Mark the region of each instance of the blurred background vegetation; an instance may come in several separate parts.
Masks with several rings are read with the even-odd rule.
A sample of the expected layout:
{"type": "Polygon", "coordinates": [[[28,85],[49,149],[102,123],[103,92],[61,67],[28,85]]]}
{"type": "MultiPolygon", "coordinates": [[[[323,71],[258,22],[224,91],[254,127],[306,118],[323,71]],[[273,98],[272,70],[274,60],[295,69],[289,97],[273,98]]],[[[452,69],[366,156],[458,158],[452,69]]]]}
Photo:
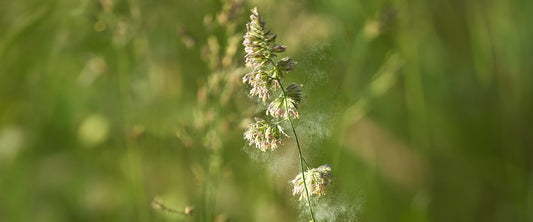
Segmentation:
{"type": "Polygon", "coordinates": [[[313,166],[331,163],[336,180],[328,195],[315,202],[317,217],[325,221],[533,221],[533,62],[533,4],[526,0],[496,1],[359,0],[232,1],[204,0],[177,1],[103,0],[26,0],[0,2],[0,221],[284,221],[307,220],[306,211],[291,194],[288,181],[298,173],[296,150],[291,137],[276,153],[259,153],[243,141],[242,132],[252,116],[261,111],[248,96],[239,78],[244,74],[242,38],[251,7],[257,6],[269,29],[278,34],[278,42],[289,46],[286,53],[300,63],[286,81],[302,83],[307,97],[301,107],[301,119],[296,122],[306,157],[313,166]],[[183,213],[169,213],[153,202],[161,203],[183,213]],[[194,209],[191,215],[184,215],[186,207],[194,209]]]}

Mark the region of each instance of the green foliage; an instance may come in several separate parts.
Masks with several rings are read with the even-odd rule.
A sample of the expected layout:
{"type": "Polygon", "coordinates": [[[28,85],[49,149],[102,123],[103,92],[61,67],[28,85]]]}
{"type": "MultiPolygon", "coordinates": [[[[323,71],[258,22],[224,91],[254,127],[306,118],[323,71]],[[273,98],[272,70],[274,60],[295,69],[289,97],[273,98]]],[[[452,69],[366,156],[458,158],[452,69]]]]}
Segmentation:
{"type": "MultiPolygon", "coordinates": [[[[533,66],[530,60],[533,50],[532,5],[527,1],[429,1],[425,0],[373,1],[331,0],[299,1],[249,1],[236,5],[228,1],[25,0],[0,2],[0,221],[225,221],[293,221],[307,209],[297,205],[298,198],[291,195],[291,181],[299,169],[295,149],[279,149],[274,153],[259,157],[241,138],[257,107],[252,107],[242,84],[244,58],[242,42],[248,10],[256,5],[288,50],[283,53],[299,62],[295,68],[287,61],[285,81],[302,83],[305,96],[296,104],[301,117],[295,125],[308,161],[314,163],[330,163],[335,180],[328,192],[313,203],[317,221],[533,221],[532,131],[533,111],[533,66]],[[151,207],[155,197],[161,205],[151,207]]],[[[285,51],[284,47],[272,45],[277,52],[285,51]]]]}

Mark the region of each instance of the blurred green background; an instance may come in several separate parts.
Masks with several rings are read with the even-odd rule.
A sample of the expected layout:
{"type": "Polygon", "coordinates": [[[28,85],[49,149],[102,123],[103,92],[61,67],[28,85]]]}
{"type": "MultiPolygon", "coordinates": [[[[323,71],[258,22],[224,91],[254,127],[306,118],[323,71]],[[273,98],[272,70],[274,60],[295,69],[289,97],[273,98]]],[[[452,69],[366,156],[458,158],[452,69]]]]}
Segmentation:
{"type": "Polygon", "coordinates": [[[296,149],[291,136],[277,152],[261,153],[241,139],[244,128],[261,109],[247,95],[247,88],[239,81],[244,72],[242,38],[251,7],[257,6],[268,28],[278,35],[278,42],[288,46],[286,54],[300,63],[285,81],[302,83],[307,97],[301,106],[301,119],[295,122],[307,160],[313,165],[331,164],[336,180],[329,193],[314,203],[319,221],[533,221],[533,61],[533,4],[526,0],[496,1],[363,0],[229,1],[203,0],[178,1],[102,0],[25,0],[0,2],[0,221],[308,221],[306,210],[291,193],[288,181],[296,176],[298,169],[296,149]],[[164,211],[153,200],[184,213],[186,207],[194,208],[192,215],[164,211]]]}

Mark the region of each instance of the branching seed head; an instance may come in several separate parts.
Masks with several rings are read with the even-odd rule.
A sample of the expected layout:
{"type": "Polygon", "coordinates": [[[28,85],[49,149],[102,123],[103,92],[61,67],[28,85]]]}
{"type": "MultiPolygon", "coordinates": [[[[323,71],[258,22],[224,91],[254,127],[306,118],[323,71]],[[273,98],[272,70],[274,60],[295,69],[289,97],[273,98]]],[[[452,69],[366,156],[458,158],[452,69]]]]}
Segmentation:
{"type": "Polygon", "coordinates": [[[251,124],[244,134],[244,138],[249,141],[249,145],[255,144],[255,146],[263,152],[269,149],[274,150],[280,145],[283,135],[287,136],[283,131],[280,123],[288,120],[295,136],[301,165],[301,173],[291,182],[294,186],[292,193],[299,196],[300,200],[307,200],[311,218],[315,221],[309,197],[313,195],[323,196],[327,191],[333,179],[330,165],[324,165],[304,172],[303,164],[305,160],[302,155],[297,135],[291,117],[297,119],[300,115],[297,109],[304,95],[299,84],[292,83],[285,89],[282,88],[282,82],[283,74],[293,71],[297,62],[288,56],[276,61],[277,53],[285,52],[287,47],[283,45],[274,43],[277,36],[269,31],[265,31],[265,24],[261,19],[256,8],[251,10],[250,22],[246,25],[247,29],[243,43],[246,52],[245,59],[246,65],[253,70],[243,76],[243,82],[247,83],[251,86],[250,95],[259,97],[265,103],[270,100],[271,92],[280,87],[282,92],[274,92],[278,97],[269,102],[266,112],[266,116],[272,116],[276,123],[270,123],[260,118],[255,118],[256,122],[251,124]]]}
{"type": "Polygon", "coordinates": [[[244,138],[249,141],[249,145],[255,144],[257,148],[264,152],[269,149],[274,150],[281,144],[283,135],[287,136],[279,125],[272,125],[260,118],[255,118],[256,122],[251,124],[247,130],[244,134],[244,138]]]}
{"type": "Polygon", "coordinates": [[[277,62],[272,61],[277,56],[276,53],[280,53],[285,51],[287,47],[283,45],[275,43],[276,38],[276,34],[273,34],[269,31],[265,31],[265,24],[261,19],[257,11],[257,7],[251,10],[250,22],[246,24],[247,30],[243,43],[246,52],[245,57],[246,66],[252,68],[251,72],[243,76],[243,83],[247,83],[251,86],[250,95],[259,97],[264,102],[270,98],[270,89],[276,89],[279,85],[278,80],[283,77],[283,72],[290,72],[295,67],[296,62],[290,58],[284,58],[277,62]]]}
{"type": "Polygon", "coordinates": [[[278,63],[278,67],[283,71],[287,72],[291,72],[295,67],[297,63],[292,58],[288,57],[285,57],[281,59],[280,60],[278,63]]]}
{"type": "Polygon", "coordinates": [[[272,116],[276,118],[288,119],[289,115],[294,118],[299,118],[300,115],[297,109],[300,102],[303,96],[302,92],[299,85],[292,83],[285,90],[285,95],[281,95],[270,103],[267,109],[266,114],[272,116]]]}
{"type": "MultiPolygon", "coordinates": [[[[331,172],[331,166],[327,164],[319,167],[311,169],[305,172],[305,182],[307,186],[310,196],[316,195],[321,196],[326,194],[333,180],[333,176],[331,172]]],[[[299,196],[299,200],[306,200],[306,193],[301,173],[296,176],[297,177],[290,182],[294,185],[292,193],[295,196],[299,196]]]]}
{"type": "Polygon", "coordinates": [[[299,85],[295,83],[291,83],[288,87],[287,85],[286,91],[287,97],[291,98],[294,102],[294,106],[298,109],[298,105],[301,101],[304,95],[302,91],[301,90],[301,85],[299,85]]]}

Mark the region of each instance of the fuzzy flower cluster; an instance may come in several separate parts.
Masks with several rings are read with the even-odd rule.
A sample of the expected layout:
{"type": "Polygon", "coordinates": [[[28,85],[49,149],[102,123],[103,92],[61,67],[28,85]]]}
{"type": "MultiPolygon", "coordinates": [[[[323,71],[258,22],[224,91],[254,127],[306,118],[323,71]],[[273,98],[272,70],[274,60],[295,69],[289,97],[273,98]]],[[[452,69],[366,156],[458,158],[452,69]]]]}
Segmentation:
{"type": "Polygon", "coordinates": [[[265,24],[261,19],[256,8],[251,10],[250,22],[247,25],[247,31],[244,37],[243,44],[245,48],[245,59],[246,65],[253,70],[243,76],[243,82],[248,84],[251,88],[250,95],[259,98],[264,105],[268,104],[266,111],[266,119],[255,118],[255,122],[250,124],[248,129],[244,132],[244,138],[248,141],[250,145],[254,144],[260,151],[274,150],[281,145],[283,135],[288,136],[284,132],[280,124],[284,122],[288,122],[294,134],[299,154],[301,171],[297,177],[290,182],[294,185],[293,191],[293,195],[299,195],[299,200],[307,200],[309,211],[314,221],[314,217],[310,200],[311,195],[320,196],[325,194],[333,180],[330,165],[324,165],[304,172],[304,162],[307,164],[302,154],[300,145],[292,119],[297,119],[301,116],[298,111],[298,107],[301,101],[304,96],[301,89],[301,85],[293,83],[284,88],[281,80],[286,73],[293,71],[297,63],[293,59],[288,57],[277,59],[277,54],[286,51],[286,46],[275,43],[276,35],[265,30],[265,24]],[[276,98],[271,99],[271,95],[276,95],[276,98]]]}
{"type": "Polygon", "coordinates": [[[273,59],[277,57],[276,53],[280,53],[286,51],[286,46],[274,43],[277,35],[265,30],[265,24],[261,19],[257,11],[257,8],[254,8],[250,17],[251,21],[246,25],[247,31],[244,37],[243,44],[245,48],[245,58],[246,66],[251,67],[252,71],[244,75],[243,82],[247,83],[251,86],[250,95],[259,97],[264,102],[271,97],[269,89],[275,89],[279,87],[279,82],[277,80],[282,77],[283,72],[289,72],[293,70],[296,64],[296,62],[291,58],[283,58],[276,62],[273,59]]]}
{"type": "Polygon", "coordinates": [[[285,89],[281,88],[281,79],[284,73],[292,72],[297,64],[293,59],[288,57],[276,59],[277,53],[281,53],[285,51],[287,47],[280,44],[276,44],[276,35],[265,30],[265,24],[258,13],[257,8],[251,10],[250,22],[246,24],[247,31],[244,37],[245,57],[246,65],[253,70],[243,76],[243,82],[250,85],[250,95],[258,97],[264,103],[268,103],[265,115],[273,117],[274,121],[267,121],[262,119],[256,118],[256,122],[251,124],[243,137],[251,144],[255,144],[261,151],[274,150],[277,146],[281,144],[281,139],[284,134],[279,123],[290,118],[299,118],[300,115],[297,108],[303,96],[300,85],[295,84],[291,84],[285,89]],[[268,129],[281,132],[276,134],[268,134],[258,131],[268,129]],[[270,101],[272,94],[280,96],[270,101]],[[269,124],[269,122],[278,122],[275,124],[269,124]]]}
{"type": "Polygon", "coordinates": [[[256,147],[262,151],[270,150],[274,150],[281,144],[283,135],[286,135],[282,129],[279,125],[272,125],[260,118],[255,118],[256,122],[250,124],[249,128],[247,130],[244,134],[244,138],[249,141],[249,145],[255,144],[256,147]]]}
{"type": "MultiPolygon", "coordinates": [[[[317,168],[311,169],[305,172],[305,183],[307,186],[310,196],[315,195],[320,196],[325,195],[333,181],[333,176],[331,172],[331,166],[327,164],[321,166],[317,168]]],[[[304,185],[304,181],[301,173],[296,178],[291,181],[294,187],[292,193],[295,196],[299,195],[299,200],[303,200],[306,199],[306,193],[304,185]]]]}
{"type": "Polygon", "coordinates": [[[267,109],[266,114],[278,118],[288,119],[289,115],[294,118],[299,118],[300,115],[297,109],[300,102],[303,96],[303,94],[300,88],[297,84],[293,83],[288,86],[285,91],[286,95],[287,96],[281,95],[270,103],[267,109]]]}

